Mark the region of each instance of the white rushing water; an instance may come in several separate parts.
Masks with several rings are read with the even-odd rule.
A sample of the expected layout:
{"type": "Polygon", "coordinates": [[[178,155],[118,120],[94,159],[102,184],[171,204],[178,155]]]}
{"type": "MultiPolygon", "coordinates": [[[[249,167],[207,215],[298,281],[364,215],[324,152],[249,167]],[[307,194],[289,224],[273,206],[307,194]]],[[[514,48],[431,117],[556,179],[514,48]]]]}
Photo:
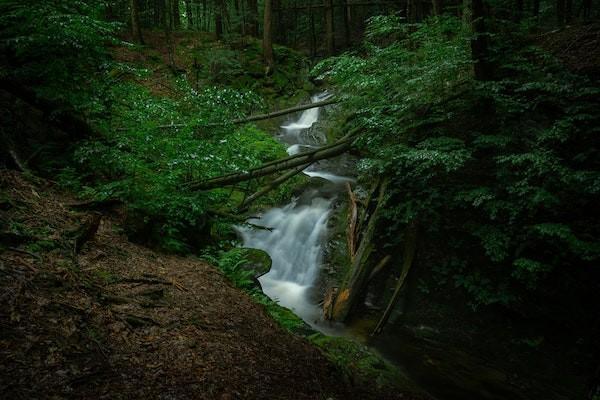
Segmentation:
{"type": "MultiPolygon", "coordinates": [[[[259,278],[264,293],[282,305],[292,310],[307,322],[314,326],[320,318],[321,312],[316,302],[311,300],[310,292],[318,278],[323,256],[323,245],[326,239],[327,221],[331,211],[333,199],[320,196],[318,191],[314,190],[301,197],[302,201],[295,199],[284,207],[270,209],[258,219],[248,221],[272,229],[266,230],[239,227],[244,247],[263,249],[272,257],[272,267],[270,272],[259,278]]],[[[312,132],[311,128],[319,120],[320,108],[304,110],[297,120],[283,126],[281,140],[289,144],[288,154],[296,154],[321,145],[323,135],[318,132],[312,132]]],[[[327,180],[333,185],[345,182],[350,179],[320,170],[316,164],[304,172],[310,176],[318,176],[327,180]]],[[[312,102],[322,101],[329,97],[328,92],[311,98],[312,102]]]]}

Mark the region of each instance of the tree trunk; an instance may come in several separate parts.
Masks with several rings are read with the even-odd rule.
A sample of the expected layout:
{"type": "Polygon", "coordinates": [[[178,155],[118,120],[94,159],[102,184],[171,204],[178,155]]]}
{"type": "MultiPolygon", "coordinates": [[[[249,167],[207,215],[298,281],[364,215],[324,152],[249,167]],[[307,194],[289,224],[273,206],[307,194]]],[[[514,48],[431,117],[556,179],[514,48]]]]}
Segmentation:
{"type": "Polygon", "coordinates": [[[179,0],[172,0],[172,11],[173,25],[172,25],[175,30],[179,29],[181,25],[181,17],[179,5],[179,0]]]}
{"type": "Polygon", "coordinates": [[[433,14],[436,16],[441,16],[443,12],[443,0],[434,0],[432,1],[433,9],[433,14]]]}
{"type": "Polygon", "coordinates": [[[515,22],[520,22],[522,18],[524,9],[524,0],[516,0],[515,8],[514,17],[515,22]]]}
{"type": "Polygon", "coordinates": [[[254,37],[259,37],[258,16],[258,4],[257,0],[247,0],[248,14],[247,20],[248,22],[247,33],[254,37]]]}
{"type": "Polygon", "coordinates": [[[131,22],[132,32],[134,39],[140,44],[144,44],[144,41],[141,29],[139,17],[139,7],[138,0],[130,0],[131,16],[131,22]]]}
{"type": "Polygon", "coordinates": [[[351,41],[350,20],[351,19],[350,12],[350,8],[348,5],[348,0],[343,0],[343,19],[344,27],[345,43],[346,47],[350,47],[351,45],[351,41]]]}
{"type": "Polygon", "coordinates": [[[311,58],[315,58],[316,54],[316,34],[315,23],[313,7],[309,9],[310,31],[310,50],[311,58]]]}
{"type": "Polygon", "coordinates": [[[385,202],[385,194],[388,182],[387,178],[377,186],[378,194],[377,204],[374,210],[368,217],[368,222],[365,230],[362,235],[360,243],[350,267],[349,276],[348,280],[344,282],[337,294],[333,307],[332,318],[333,320],[342,322],[346,320],[355,306],[362,297],[367,282],[373,268],[372,254],[374,249],[373,240],[380,214],[385,202]]]}
{"type": "Polygon", "coordinates": [[[335,51],[334,34],[334,15],[333,0],[323,0],[327,3],[325,4],[326,34],[326,42],[328,55],[333,55],[335,51]]]}
{"type": "Polygon", "coordinates": [[[485,17],[485,11],[484,0],[472,0],[472,23],[473,37],[471,40],[471,44],[472,58],[474,62],[474,71],[475,79],[478,80],[483,81],[491,79],[491,66],[488,60],[488,38],[486,30],[485,17]]]}
{"type": "Polygon", "coordinates": [[[192,30],[195,26],[194,22],[194,14],[192,10],[192,6],[191,1],[193,0],[185,0],[186,14],[187,28],[188,30],[192,30]]]}
{"type": "Polygon", "coordinates": [[[564,26],[565,20],[565,0],[556,0],[556,21],[558,26],[564,26]]]}
{"type": "Polygon", "coordinates": [[[462,15],[463,26],[467,27],[471,27],[472,17],[471,0],[463,0],[462,15]]]}
{"type": "Polygon", "coordinates": [[[272,73],[274,66],[274,59],[272,41],[272,0],[265,0],[264,5],[264,16],[263,37],[263,41],[262,46],[263,54],[266,70],[265,69],[266,75],[270,75],[272,73]]]}
{"type": "Polygon", "coordinates": [[[539,16],[540,4],[540,0],[533,0],[532,7],[532,14],[534,17],[538,17],[539,16]]]}
{"type": "Polygon", "coordinates": [[[582,6],[583,10],[583,18],[585,22],[589,21],[591,17],[591,14],[592,0],[583,0],[582,6]]]}
{"type": "Polygon", "coordinates": [[[215,7],[215,34],[217,39],[219,40],[222,38],[223,34],[223,18],[222,11],[221,0],[220,0],[214,5],[215,7]]]}
{"type": "Polygon", "coordinates": [[[567,24],[571,22],[572,18],[572,12],[573,4],[573,0],[566,0],[565,3],[565,21],[567,24]]]}

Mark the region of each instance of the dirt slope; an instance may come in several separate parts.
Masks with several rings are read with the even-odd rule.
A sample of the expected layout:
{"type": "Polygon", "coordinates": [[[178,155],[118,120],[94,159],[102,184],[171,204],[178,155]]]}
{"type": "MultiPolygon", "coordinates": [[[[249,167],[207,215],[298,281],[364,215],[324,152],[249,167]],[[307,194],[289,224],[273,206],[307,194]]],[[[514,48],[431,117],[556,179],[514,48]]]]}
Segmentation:
{"type": "Polygon", "coordinates": [[[16,172],[0,171],[0,398],[21,399],[49,398],[172,399],[343,399],[383,398],[387,396],[350,386],[316,348],[280,328],[247,295],[233,287],[218,270],[195,259],[161,254],[131,243],[119,232],[118,215],[103,215],[97,233],[74,255],[74,242],[90,219],[90,212],[74,211],[69,205],[75,201],[57,190],[48,182],[30,183],[16,172]]]}

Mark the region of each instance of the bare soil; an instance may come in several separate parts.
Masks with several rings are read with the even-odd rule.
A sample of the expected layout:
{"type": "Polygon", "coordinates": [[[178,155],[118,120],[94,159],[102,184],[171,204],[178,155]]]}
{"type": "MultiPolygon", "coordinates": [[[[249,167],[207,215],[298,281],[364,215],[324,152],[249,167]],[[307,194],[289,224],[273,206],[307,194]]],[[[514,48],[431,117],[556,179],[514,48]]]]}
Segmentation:
{"type": "Polygon", "coordinates": [[[75,255],[73,242],[90,216],[90,211],[76,211],[69,206],[76,201],[49,182],[31,178],[27,181],[20,173],[3,170],[0,177],[0,398],[15,399],[62,398],[159,399],[332,399],[404,398],[402,394],[372,393],[369,388],[354,387],[318,349],[281,328],[245,293],[233,287],[217,269],[195,258],[163,254],[129,242],[118,227],[123,213],[103,214],[96,235],[75,255]]]}

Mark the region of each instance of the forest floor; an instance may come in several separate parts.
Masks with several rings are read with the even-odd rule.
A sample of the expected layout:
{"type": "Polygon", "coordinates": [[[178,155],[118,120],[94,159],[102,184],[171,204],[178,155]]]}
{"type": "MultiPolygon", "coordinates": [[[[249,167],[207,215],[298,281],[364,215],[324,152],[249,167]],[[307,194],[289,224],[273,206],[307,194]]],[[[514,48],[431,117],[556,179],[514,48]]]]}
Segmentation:
{"type": "Polygon", "coordinates": [[[4,169],[0,174],[0,385],[0,397],[15,399],[60,398],[271,399],[330,399],[406,398],[402,394],[374,392],[373,388],[356,387],[315,346],[279,327],[251,297],[231,285],[219,270],[195,258],[162,254],[129,242],[118,225],[123,215],[119,211],[103,212],[96,233],[80,249],[76,249],[100,215],[75,209],[76,199],[57,188],[54,183],[4,169]]]}

